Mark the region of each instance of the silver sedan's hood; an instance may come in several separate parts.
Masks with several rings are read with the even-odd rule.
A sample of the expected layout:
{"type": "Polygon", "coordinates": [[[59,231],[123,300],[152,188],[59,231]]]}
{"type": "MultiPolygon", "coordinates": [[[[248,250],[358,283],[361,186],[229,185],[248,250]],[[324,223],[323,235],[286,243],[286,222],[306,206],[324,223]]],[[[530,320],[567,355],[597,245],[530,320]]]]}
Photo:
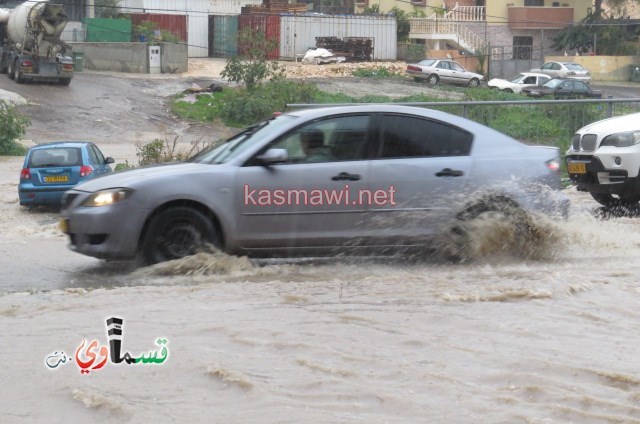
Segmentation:
{"type": "Polygon", "coordinates": [[[200,173],[206,170],[210,170],[218,165],[203,164],[197,163],[184,163],[180,163],[162,164],[113,173],[87,182],[79,185],[75,187],[76,190],[90,192],[111,188],[124,187],[134,187],[139,184],[150,178],[157,179],[163,176],[170,178],[174,178],[184,174],[200,173]]]}

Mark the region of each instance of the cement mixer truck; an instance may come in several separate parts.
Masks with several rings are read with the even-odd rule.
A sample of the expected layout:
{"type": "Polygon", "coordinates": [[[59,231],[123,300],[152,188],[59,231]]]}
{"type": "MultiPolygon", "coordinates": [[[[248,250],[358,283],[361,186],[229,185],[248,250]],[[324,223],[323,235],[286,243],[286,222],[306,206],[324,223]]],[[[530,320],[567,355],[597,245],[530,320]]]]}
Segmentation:
{"type": "Polygon", "coordinates": [[[29,0],[13,9],[0,9],[0,73],[7,73],[9,77],[19,83],[37,80],[55,82],[68,86],[74,74],[74,66],[73,59],[69,54],[72,48],[59,38],[68,20],[67,16],[62,5],[50,3],[46,0],[37,1],[29,0]]]}

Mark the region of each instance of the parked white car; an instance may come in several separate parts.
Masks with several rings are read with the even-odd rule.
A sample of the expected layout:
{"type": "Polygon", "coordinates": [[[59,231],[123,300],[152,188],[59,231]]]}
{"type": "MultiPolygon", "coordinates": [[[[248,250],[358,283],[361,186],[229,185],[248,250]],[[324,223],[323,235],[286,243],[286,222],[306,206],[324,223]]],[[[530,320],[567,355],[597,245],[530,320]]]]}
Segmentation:
{"type": "Polygon", "coordinates": [[[542,85],[551,79],[549,75],[538,73],[527,73],[519,73],[515,78],[510,81],[496,78],[490,80],[487,85],[491,88],[496,88],[502,91],[513,93],[521,93],[522,89],[526,87],[538,86],[542,85]]]}
{"type": "Polygon", "coordinates": [[[552,77],[567,78],[577,79],[585,82],[589,84],[591,81],[591,73],[579,64],[572,62],[558,62],[552,61],[544,64],[539,68],[530,69],[530,72],[533,72],[546,74],[552,77]]]}
{"type": "Polygon", "coordinates": [[[571,146],[566,155],[567,168],[570,178],[580,191],[588,191],[594,199],[602,205],[609,206],[624,204],[634,204],[640,201],[640,113],[636,113],[602,120],[588,125],[578,130],[573,137],[571,146]]]}

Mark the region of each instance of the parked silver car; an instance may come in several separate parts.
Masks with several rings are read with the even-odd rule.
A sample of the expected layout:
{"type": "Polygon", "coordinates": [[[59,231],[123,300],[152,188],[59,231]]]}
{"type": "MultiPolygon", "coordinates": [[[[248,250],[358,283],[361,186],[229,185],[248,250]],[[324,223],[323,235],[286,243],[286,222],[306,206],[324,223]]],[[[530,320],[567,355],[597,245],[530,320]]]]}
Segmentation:
{"type": "Polygon", "coordinates": [[[591,81],[591,73],[579,64],[572,62],[558,62],[552,61],[543,64],[540,68],[531,69],[530,72],[537,72],[549,75],[553,77],[578,79],[589,84],[591,81]]]}
{"type": "Polygon", "coordinates": [[[79,186],[64,194],[61,225],[70,238],[70,248],[85,255],[110,259],[129,259],[141,256],[148,264],[193,254],[202,243],[211,243],[230,253],[257,256],[283,256],[333,253],[337,251],[388,251],[429,245],[451,219],[467,219],[485,211],[507,207],[566,216],[568,201],[560,192],[558,148],[529,146],[475,122],[446,113],[417,107],[372,104],[298,110],[277,116],[249,128],[216,147],[201,152],[189,162],[141,168],[110,175],[79,186]]]}
{"type": "Polygon", "coordinates": [[[435,85],[441,81],[454,84],[467,85],[474,87],[479,86],[484,79],[483,75],[468,71],[456,62],[451,60],[427,59],[415,64],[409,64],[406,69],[407,74],[413,76],[415,80],[427,80],[430,84],[435,85]]]}

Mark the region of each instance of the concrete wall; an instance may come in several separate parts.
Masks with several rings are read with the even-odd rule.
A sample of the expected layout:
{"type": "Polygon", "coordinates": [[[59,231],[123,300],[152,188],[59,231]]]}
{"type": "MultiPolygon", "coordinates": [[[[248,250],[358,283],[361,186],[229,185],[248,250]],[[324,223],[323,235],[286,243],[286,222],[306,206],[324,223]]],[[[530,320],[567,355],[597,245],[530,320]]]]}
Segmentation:
{"type": "Polygon", "coordinates": [[[161,60],[162,73],[180,73],[187,72],[188,68],[188,45],[185,43],[175,44],[177,43],[162,43],[161,60]]]}
{"type": "MultiPolygon", "coordinates": [[[[148,73],[148,59],[147,44],[139,42],[119,43],[85,42],[81,43],[69,43],[73,48],[73,52],[84,52],[84,68],[89,70],[123,72],[128,73],[148,73]]],[[[161,56],[163,73],[177,73],[184,72],[188,69],[187,44],[162,43],[162,51],[161,56]]]]}
{"type": "Polygon", "coordinates": [[[640,56],[545,56],[545,62],[552,61],[559,61],[564,62],[569,61],[577,63],[590,71],[592,76],[592,81],[629,81],[630,77],[630,71],[631,65],[636,65],[640,64],[640,56]]]}

